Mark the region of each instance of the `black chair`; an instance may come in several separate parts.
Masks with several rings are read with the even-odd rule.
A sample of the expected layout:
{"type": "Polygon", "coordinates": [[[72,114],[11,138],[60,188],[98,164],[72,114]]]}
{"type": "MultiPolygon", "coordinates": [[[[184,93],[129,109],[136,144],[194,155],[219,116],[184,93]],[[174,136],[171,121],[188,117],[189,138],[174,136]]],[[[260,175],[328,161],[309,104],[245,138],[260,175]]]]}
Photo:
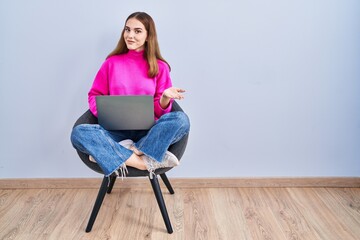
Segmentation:
{"type": "MultiPolygon", "coordinates": [[[[171,195],[175,193],[165,173],[172,168],[163,168],[155,170],[155,175],[151,179],[149,172],[146,170],[139,170],[135,168],[128,167],[128,173],[125,175],[128,177],[140,177],[147,176],[149,179],[155,195],[163,218],[167,229],[168,233],[172,233],[173,231],[166,207],[160,187],[158,180],[158,176],[159,174],[171,195]]],[[[106,193],[110,194],[117,178],[118,177],[114,174],[109,177],[107,177],[104,175],[102,183],[89,220],[88,224],[86,228],[86,232],[90,232],[92,228],[106,193]]],[[[174,154],[180,160],[185,150],[187,143],[188,139],[188,135],[186,135],[178,142],[170,146],[168,150],[174,154]]],[[[97,124],[98,122],[96,117],[88,110],[75,122],[74,127],[80,124],[97,124]]],[[[90,168],[98,173],[103,174],[102,170],[96,163],[89,160],[89,155],[86,154],[77,150],[77,152],[82,161],[90,168]]],[[[173,101],[172,111],[183,111],[177,102],[173,101]]]]}

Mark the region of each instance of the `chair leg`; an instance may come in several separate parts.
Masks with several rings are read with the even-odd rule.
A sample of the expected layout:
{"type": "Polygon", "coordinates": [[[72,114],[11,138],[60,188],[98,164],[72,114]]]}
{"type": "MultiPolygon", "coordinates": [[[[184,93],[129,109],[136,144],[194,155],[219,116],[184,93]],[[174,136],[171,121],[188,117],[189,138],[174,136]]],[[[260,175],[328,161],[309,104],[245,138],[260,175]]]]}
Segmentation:
{"type": "Polygon", "coordinates": [[[170,194],[174,194],[174,191],[165,173],[161,173],[163,174],[160,174],[160,176],[162,179],[168,190],[170,194]]]}
{"type": "Polygon", "coordinates": [[[110,194],[111,193],[114,185],[117,178],[117,176],[111,176],[110,179],[109,188],[108,186],[107,193],[110,194]]]}
{"type": "Polygon", "coordinates": [[[149,177],[152,187],[158,203],[160,210],[166,226],[167,230],[169,234],[173,233],[173,231],[170,220],[168,214],[163,197],[159,183],[156,175],[151,178],[149,177]]]}
{"type": "Polygon", "coordinates": [[[90,232],[91,231],[96,218],[103,201],[104,198],[108,189],[109,180],[108,177],[104,176],[101,186],[99,190],[97,198],[91,214],[88,224],[86,228],[86,232],[90,232]]]}

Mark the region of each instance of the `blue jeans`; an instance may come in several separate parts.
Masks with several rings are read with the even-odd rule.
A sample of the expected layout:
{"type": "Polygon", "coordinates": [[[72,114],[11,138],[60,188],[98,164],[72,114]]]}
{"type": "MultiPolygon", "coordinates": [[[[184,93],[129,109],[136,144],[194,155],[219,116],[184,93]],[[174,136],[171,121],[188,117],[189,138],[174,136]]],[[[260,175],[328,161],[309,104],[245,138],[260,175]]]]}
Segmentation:
{"type": "Polygon", "coordinates": [[[72,130],[71,137],[71,141],[75,149],[92,156],[103,171],[106,176],[110,176],[114,172],[118,170],[133,153],[133,151],[121,146],[118,142],[127,139],[133,140],[137,149],[152,159],[160,162],[162,161],[169,146],[177,142],[184,136],[189,133],[190,127],[190,123],[187,115],[183,112],[177,111],[179,112],[171,112],[163,115],[150,130],[132,130],[110,131],[106,130],[98,124],[82,124],[77,126],[72,130]]]}

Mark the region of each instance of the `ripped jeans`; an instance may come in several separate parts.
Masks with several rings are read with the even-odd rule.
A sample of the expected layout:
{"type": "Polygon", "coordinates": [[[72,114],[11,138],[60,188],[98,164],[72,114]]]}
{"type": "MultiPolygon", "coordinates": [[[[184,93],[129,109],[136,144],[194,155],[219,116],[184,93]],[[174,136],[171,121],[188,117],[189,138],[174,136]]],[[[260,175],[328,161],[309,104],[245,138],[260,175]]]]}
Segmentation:
{"type": "Polygon", "coordinates": [[[159,162],[162,161],[169,146],[177,142],[184,136],[189,133],[190,127],[189,119],[185,113],[179,111],[165,114],[157,120],[153,127],[149,130],[130,130],[110,131],[106,130],[98,124],[80,124],[73,129],[71,135],[71,141],[75,149],[92,156],[103,171],[106,176],[109,176],[123,166],[125,162],[134,152],[122,146],[117,142],[127,139],[133,140],[136,148],[150,158],[159,162]]]}

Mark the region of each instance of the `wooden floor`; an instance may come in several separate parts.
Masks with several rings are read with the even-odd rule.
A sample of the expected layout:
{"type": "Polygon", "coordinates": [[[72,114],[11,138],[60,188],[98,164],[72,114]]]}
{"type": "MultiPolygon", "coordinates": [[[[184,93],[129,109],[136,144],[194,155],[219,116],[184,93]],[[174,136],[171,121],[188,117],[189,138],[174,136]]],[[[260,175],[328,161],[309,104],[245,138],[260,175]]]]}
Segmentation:
{"type": "Polygon", "coordinates": [[[92,208],[97,195],[97,189],[14,189],[0,190],[0,239],[67,239],[127,239],[131,240],[148,239],[160,240],[165,239],[207,240],[270,239],[278,240],[285,239],[304,239],[345,240],[360,239],[360,188],[201,188],[175,188],[175,194],[171,195],[163,188],[164,197],[174,230],[173,234],[168,234],[149,183],[141,188],[114,188],[112,193],[106,196],[91,233],[85,233],[85,228],[92,208]]]}

